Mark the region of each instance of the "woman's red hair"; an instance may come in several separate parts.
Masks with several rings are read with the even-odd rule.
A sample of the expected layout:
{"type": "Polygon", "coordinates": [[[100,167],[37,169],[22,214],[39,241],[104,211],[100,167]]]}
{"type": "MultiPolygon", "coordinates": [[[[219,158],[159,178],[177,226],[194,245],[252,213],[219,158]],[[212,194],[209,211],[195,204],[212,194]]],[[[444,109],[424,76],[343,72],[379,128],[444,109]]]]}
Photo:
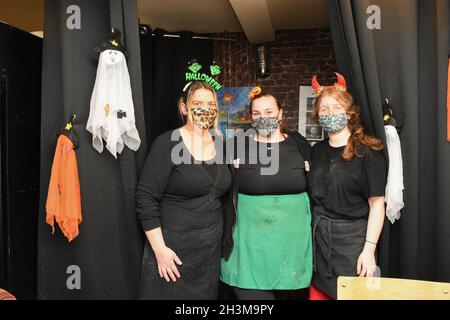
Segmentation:
{"type": "Polygon", "coordinates": [[[383,145],[380,139],[370,135],[366,134],[360,120],[360,108],[354,105],[352,96],[347,92],[331,88],[324,89],[316,100],[314,107],[314,111],[313,118],[317,121],[319,108],[322,99],[327,96],[333,97],[340,104],[345,107],[350,118],[348,122],[348,127],[351,133],[351,135],[348,140],[346,147],[342,155],[342,158],[347,161],[351,161],[355,156],[359,156],[359,148],[363,145],[368,147],[374,150],[379,151],[383,149],[383,145]]]}

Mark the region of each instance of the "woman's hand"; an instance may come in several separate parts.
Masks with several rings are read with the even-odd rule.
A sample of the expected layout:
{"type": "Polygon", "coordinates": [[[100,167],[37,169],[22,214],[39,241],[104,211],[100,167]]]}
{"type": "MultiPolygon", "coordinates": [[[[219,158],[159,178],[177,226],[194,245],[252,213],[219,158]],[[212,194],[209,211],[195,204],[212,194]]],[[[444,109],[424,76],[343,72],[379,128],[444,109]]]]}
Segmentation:
{"type": "Polygon", "coordinates": [[[373,277],[377,269],[375,258],[375,252],[378,240],[383,226],[385,214],[385,205],[383,196],[378,196],[376,197],[370,197],[368,201],[370,209],[366,235],[366,239],[365,243],[364,248],[358,259],[357,266],[357,274],[361,277],[365,276],[369,277],[373,277]]]}
{"type": "Polygon", "coordinates": [[[368,277],[373,277],[376,271],[376,267],[375,254],[374,250],[364,248],[358,259],[357,266],[357,274],[361,277],[367,276],[368,277]]]}
{"type": "Polygon", "coordinates": [[[164,277],[167,282],[171,281],[176,282],[176,279],[181,277],[176,265],[177,264],[182,266],[182,262],[176,254],[169,247],[163,246],[155,250],[154,251],[157,261],[159,274],[162,279],[164,277]]]}

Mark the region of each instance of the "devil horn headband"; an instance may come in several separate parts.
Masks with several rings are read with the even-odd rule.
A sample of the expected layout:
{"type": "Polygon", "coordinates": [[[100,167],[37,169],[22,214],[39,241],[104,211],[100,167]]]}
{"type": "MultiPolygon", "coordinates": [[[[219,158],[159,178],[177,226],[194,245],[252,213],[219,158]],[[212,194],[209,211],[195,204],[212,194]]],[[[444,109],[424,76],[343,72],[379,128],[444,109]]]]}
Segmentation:
{"type": "Polygon", "coordinates": [[[335,89],[340,90],[345,92],[347,90],[346,81],[344,77],[340,74],[336,72],[335,73],[337,78],[337,82],[332,86],[322,86],[318,83],[316,74],[313,76],[312,81],[312,87],[317,97],[318,96],[319,96],[323,90],[328,88],[331,89],[335,89]]]}

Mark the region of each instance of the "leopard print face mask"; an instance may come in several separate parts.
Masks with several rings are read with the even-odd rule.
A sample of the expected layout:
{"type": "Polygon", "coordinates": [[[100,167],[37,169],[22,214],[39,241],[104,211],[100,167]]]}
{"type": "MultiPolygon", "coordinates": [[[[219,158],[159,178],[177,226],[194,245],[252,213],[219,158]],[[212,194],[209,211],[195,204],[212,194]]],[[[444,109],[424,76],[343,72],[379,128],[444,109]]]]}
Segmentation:
{"type": "Polygon", "coordinates": [[[217,110],[212,108],[198,107],[193,107],[190,111],[193,121],[194,125],[201,129],[207,129],[211,128],[217,116],[217,110]]]}

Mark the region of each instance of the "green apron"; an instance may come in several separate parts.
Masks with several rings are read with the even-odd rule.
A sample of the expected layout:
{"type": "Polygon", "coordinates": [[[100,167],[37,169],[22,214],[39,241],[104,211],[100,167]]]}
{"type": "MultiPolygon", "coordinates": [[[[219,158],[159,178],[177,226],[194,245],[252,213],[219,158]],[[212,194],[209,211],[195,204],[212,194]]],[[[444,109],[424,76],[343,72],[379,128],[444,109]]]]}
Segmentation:
{"type": "Polygon", "coordinates": [[[308,195],[306,192],[300,194],[278,195],[266,195],[256,196],[239,194],[237,223],[233,232],[234,246],[229,261],[221,260],[221,280],[228,285],[246,289],[275,290],[294,290],[309,287],[312,275],[312,256],[311,215],[308,195]]]}

